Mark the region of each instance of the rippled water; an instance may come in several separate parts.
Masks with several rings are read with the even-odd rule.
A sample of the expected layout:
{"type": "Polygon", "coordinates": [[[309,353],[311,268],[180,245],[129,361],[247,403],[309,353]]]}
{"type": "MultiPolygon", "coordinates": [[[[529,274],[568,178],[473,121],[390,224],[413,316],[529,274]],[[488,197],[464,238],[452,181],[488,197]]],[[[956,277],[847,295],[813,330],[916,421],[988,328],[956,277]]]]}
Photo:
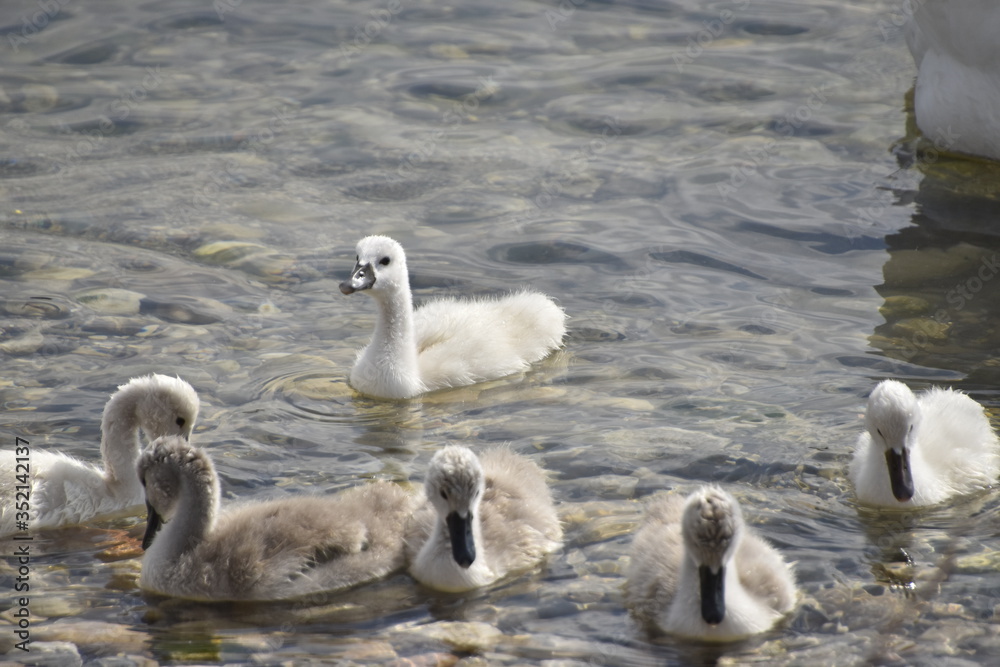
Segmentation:
{"type": "MultiPolygon", "coordinates": [[[[995,492],[918,513],[879,513],[858,508],[844,476],[868,390],[884,376],[960,387],[994,410],[1000,407],[996,270],[997,168],[942,155],[915,139],[904,107],[914,70],[901,35],[902,3],[847,1],[508,2],[389,0],[378,2],[29,2],[6,2],[0,36],[0,252],[3,437],[96,460],[100,410],[114,386],[147,371],[177,373],[197,387],[204,407],[196,438],[212,452],[228,499],[335,490],[371,477],[420,481],[431,453],[443,443],[510,444],[548,468],[567,531],[566,548],[538,570],[466,596],[429,594],[404,576],[304,605],[199,605],[144,596],[138,590],[140,518],[42,533],[33,541],[32,640],[73,642],[85,662],[120,655],[180,663],[338,660],[490,663],[605,664],[721,662],[940,664],[945,659],[995,662],[1000,651],[993,611],[999,587],[995,492]],[[396,404],[357,397],[346,384],[347,370],[373,327],[373,302],[335,289],[353,265],[354,243],[367,233],[388,233],[406,246],[416,298],[494,293],[529,284],[557,298],[572,318],[566,349],[518,377],[396,404]],[[644,635],[622,609],[622,574],[644,496],[708,481],[728,484],[752,522],[796,564],[803,601],[785,625],[759,638],[718,648],[644,635]]],[[[14,644],[9,630],[1,630],[0,650],[14,644]]],[[[10,561],[0,584],[13,591],[10,561]]]]}

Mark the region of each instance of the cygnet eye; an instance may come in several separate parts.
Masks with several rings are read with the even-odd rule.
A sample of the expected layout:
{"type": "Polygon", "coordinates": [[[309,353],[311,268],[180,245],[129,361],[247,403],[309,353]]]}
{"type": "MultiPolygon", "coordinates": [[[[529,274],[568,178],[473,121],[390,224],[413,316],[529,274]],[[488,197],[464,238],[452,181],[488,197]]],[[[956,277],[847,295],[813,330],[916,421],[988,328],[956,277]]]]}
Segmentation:
{"type": "Polygon", "coordinates": [[[445,500],[447,501],[448,500],[448,496],[446,492],[443,490],[441,490],[440,493],[441,497],[445,500]]]}
{"type": "Polygon", "coordinates": [[[379,264],[385,266],[389,265],[390,263],[390,258],[388,257],[384,257],[380,260],[379,264]]]}
{"type": "Polygon", "coordinates": [[[181,417],[177,417],[176,422],[176,424],[180,427],[184,427],[184,426],[186,422],[185,418],[181,417]]]}

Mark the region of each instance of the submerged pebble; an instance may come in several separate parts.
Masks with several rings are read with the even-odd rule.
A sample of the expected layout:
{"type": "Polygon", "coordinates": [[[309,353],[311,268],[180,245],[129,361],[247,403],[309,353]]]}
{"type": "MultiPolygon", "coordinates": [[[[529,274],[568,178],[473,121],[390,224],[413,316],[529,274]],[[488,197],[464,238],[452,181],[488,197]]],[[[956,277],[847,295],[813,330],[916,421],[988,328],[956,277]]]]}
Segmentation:
{"type": "Polygon", "coordinates": [[[244,271],[251,274],[264,277],[278,277],[288,274],[294,266],[294,261],[290,256],[260,244],[242,241],[217,241],[201,246],[194,251],[195,256],[209,262],[244,271]]]}
{"type": "Polygon", "coordinates": [[[1000,571],[1000,552],[991,550],[988,550],[983,552],[960,557],[955,560],[954,565],[954,570],[958,573],[974,575],[983,575],[994,574],[1000,571]]]}
{"type": "Polygon", "coordinates": [[[105,651],[110,648],[116,651],[134,652],[143,650],[148,640],[146,633],[133,630],[121,624],[97,621],[61,619],[50,624],[40,625],[33,630],[33,636],[42,641],[63,642],[72,643],[88,652],[105,651]]]}
{"type": "Polygon", "coordinates": [[[901,295],[885,297],[884,303],[879,309],[880,314],[888,321],[902,319],[917,316],[925,315],[931,312],[933,306],[929,300],[915,296],[901,295]]]}
{"type": "Polygon", "coordinates": [[[79,650],[73,643],[64,641],[32,641],[30,645],[30,651],[25,652],[15,648],[8,652],[2,659],[9,660],[14,664],[23,665],[29,667],[81,667],[83,663],[79,650]]]}
{"type": "Polygon", "coordinates": [[[45,343],[45,338],[39,329],[35,329],[17,337],[5,340],[0,343],[0,353],[15,356],[20,356],[32,354],[42,348],[45,343]]]}
{"type": "Polygon", "coordinates": [[[32,600],[31,612],[40,617],[49,619],[66,617],[78,615],[84,611],[84,607],[77,600],[55,595],[51,595],[43,597],[39,597],[32,600]]]}
{"type": "Polygon", "coordinates": [[[893,323],[893,332],[907,341],[922,341],[926,345],[926,341],[941,342],[948,340],[951,324],[938,321],[928,317],[902,319],[893,323]]]}
{"type": "Polygon", "coordinates": [[[490,624],[481,622],[445,621],[439,621],[434,623],[412,626],[407,632],[420,636],[430,638],[448,645],[457,651],[473,653],[491,650],[503,639],[504,633],[490,624]]]}
{"type": "Polygon", "coordinates": [[[85,291],[76,294],[77,300],[97,312],[106,315],[134,315],[139,313],[142,300],[146,298],[145,294],[125,289],[115,288],[99,288],[85,291]]]}

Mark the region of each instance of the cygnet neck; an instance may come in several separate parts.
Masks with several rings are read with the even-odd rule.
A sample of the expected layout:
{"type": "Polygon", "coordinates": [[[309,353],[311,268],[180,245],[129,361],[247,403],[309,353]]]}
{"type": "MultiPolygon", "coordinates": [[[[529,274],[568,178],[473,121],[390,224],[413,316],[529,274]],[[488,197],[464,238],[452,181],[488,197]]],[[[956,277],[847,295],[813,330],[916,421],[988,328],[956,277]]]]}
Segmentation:
{"type": "Polygon", "coordinates": [[[180,477],[180,486],[177,503],[172,515],[160,530],[160,534],[155,537],[150,550],[156,549],[158,557],[170,560],[178,559],[182,554],[195,548],[202,542],[214,526],[219,506],[219,495],[217,478],[212,479],[211,483],[204,484],[187,469],[178,470],[180,477]]]}
{"type": "Polygon", "coordinates": [[[102,418],[101,452],[105,468],[105,477],[108,484],[128,488],[141,486],[135,471],[141,446],[138,414],[139,390],[133,386],[128,386],[112,396],[105,408],[102,418]]]}
{"type": "Polygon", "coordinates": [[[412,298],[407,281],[390,290],[369,292],[377,303],[378,315],[372,339],[370,357],[374,363],[378,359],[393,360],[397,368],[397,374],[401,370],[408,375],[417,373],[417,360],[416,337],[413,316],[412,298]]]}

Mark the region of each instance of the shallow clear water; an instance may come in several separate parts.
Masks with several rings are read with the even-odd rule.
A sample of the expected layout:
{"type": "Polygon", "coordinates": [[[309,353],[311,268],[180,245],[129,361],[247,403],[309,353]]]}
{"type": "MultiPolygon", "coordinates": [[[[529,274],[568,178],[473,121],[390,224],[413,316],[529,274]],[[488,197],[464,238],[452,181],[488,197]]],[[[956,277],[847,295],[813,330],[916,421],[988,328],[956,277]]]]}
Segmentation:
{"type": "MultiPolygon", "coordinates": [[[[32,640],[73,642],[85,662],[121,654],[175,663],[320,661],[447,663],[451,654],[472,663],[616,664],[714,662],[939,664],[946,659],[994,663],[1000,651],[993,611],[999,584],[995,492],[918,513],[880,513],[857,508],[844,474],[869,388],[884,376],[961,387],[993,410],[1000,408],[997,309],[1000,285],[987,268],[1000,247],[994,224],[998,173],[991,165],[939,155],[914,139],[905,108],[914,69],[902,37],[900,2],[724,2],[311,2],[39,3],[6,2],[0,36],[0,326],[2,437],[95,460],[103,402],[118,383],[151,371],[178,374],[196,386],[203,403],[196,439],[212,451],[227,499],[341,489],[370,476],[419,482],[432,451],[447,441],[482,447],[507,442],[548,469],[567,531],[566,547],[542,568],[472,595],[433,595],[403,576],[304,605],[201,605],[142,596],[135,542],[143,527],[140,517],[38,534],[33,543],[32,640]],[[353,265],[355,241],[369,233],[390,234],[406,247],[416,298],[494,293],[529,284],[557,298],[571,317],[566,349],[518,377],[396,404],[360,398],[346,384],[347,370],[371,331],[375,306],[364,296],[343,297],[336,287],[353,265]],[[725,483],[753,523],[796,564],[803,601],[785,625],[752,640],[718,648],[646,636],[622,609],[621,587],[628,548],[646,495],[709,481],[725,483]]],[[[13,645],[11,632],[0,627],[0,650],[13,645]]],[[[10,561],[0,584],[14,590],[10,561]]]]}

